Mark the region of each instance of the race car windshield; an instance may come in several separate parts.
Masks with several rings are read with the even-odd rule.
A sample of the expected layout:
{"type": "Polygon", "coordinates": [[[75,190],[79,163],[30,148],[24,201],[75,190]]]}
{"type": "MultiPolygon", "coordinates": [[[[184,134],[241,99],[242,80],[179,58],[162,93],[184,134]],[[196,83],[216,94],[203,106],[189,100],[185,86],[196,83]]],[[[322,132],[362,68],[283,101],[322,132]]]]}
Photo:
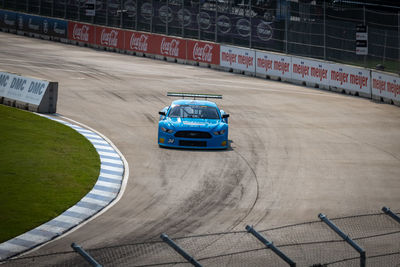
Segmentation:
{"type": "Polygon", "coordinates": [[[169,117],[191,118],[208,119],[219,119],[219,115],[217,109],[214,107],[207,106],[193,105],[175,105],[177,106],[173,106],[169,114],[169,117]]]}

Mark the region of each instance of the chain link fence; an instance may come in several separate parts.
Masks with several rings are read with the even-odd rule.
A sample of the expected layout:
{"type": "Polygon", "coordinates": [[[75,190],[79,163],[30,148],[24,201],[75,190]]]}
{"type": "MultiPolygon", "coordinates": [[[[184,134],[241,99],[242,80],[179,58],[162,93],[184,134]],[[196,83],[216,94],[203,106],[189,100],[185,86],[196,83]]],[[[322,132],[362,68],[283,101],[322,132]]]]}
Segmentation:
{"type": "MultiPolygon", "coordinates": [[[[270,241],[299,266],[360,266],[360,256],[357,252],[322,221],[314,221],[268,229],[257,229],[259,233],[270,241]]],[[[248,232],[244,231],[238,231],[182,237],[170,237],[173,241],[199,262],[203,266],[288,266],[285,262],[248,232]]],[[[376,213],[331,219],[331,221],[366,251],[367,259],[366,260],[367,266],[400,266],[400,223],[383,213],[376,213]]],[[[193,266],[160,239],[141,243],[123,244],[108,247],[84,248],[98,262],[104,266],[193,266]]],[[[7,267],[12,266],[88,266],[83,258],[71,250],[70,251],[41,255],[34,253],[30,255],[7,261],[3,266],[7,267]]]]}
{"type": "Polygon", "coordinates": [[[400,73],[400,5],[394,1],[389,2],[393,6],[367,4],[372,1],[309,0],[148,0],[0,0],[0,8],[103,25],[210,41],[321,59],[358,65],[373,68],[378,64],[384,66],[386,70],[400,73]],[[368,56],[356,55],[356,25],[366,25],[368,33],[368,56]]]}

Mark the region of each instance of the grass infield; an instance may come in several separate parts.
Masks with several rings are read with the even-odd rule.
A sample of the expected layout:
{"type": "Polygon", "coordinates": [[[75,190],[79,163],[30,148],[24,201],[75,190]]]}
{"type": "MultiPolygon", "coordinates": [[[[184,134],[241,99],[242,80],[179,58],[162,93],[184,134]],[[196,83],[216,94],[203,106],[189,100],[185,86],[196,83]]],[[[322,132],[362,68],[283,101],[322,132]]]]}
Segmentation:
{"type": "Polygon", "coordinates": [[[77,132],[69,127],[31,113],[2,105],[0,105],[0,243],[8,240],[34,228],[54,218],[76,203],[92,189],[98,177],[100,168],[100,162],[98,154],[90,142],[77,132]]]}

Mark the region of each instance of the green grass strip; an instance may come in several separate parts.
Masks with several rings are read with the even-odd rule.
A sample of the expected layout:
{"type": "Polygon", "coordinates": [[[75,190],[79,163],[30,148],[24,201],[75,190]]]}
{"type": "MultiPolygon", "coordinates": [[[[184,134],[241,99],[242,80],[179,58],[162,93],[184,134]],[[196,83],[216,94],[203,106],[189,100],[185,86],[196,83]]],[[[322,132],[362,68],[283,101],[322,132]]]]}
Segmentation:
{"type": "Polygon", "coordinates": [[[54,218],[75,204],[91,190],[98,178],[100,167],[99,156],[91,143],[76,131],[69,127],[31,113],[2,105],[0,105],[0,243],[8,240],[34,228],[54,218]]]}

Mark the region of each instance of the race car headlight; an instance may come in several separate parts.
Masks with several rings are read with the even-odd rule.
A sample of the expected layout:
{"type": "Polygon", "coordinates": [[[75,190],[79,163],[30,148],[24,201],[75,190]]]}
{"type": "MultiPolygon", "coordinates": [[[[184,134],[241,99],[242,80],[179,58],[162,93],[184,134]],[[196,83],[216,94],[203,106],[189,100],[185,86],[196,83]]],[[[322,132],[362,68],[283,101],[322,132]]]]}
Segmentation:
{"type": "Polygon", "coordinates": [[[219,130],[221,131],[218,131],[212,132],[216,135],[223,135],[225,132],[225,130],[219,130]]]}
{"type": "Polygon", "coordinates": [[[173,133],[173,130],[164,128],[165,127],[161,127],[161,130],[164,132],[169,133],[173,133]]]}

